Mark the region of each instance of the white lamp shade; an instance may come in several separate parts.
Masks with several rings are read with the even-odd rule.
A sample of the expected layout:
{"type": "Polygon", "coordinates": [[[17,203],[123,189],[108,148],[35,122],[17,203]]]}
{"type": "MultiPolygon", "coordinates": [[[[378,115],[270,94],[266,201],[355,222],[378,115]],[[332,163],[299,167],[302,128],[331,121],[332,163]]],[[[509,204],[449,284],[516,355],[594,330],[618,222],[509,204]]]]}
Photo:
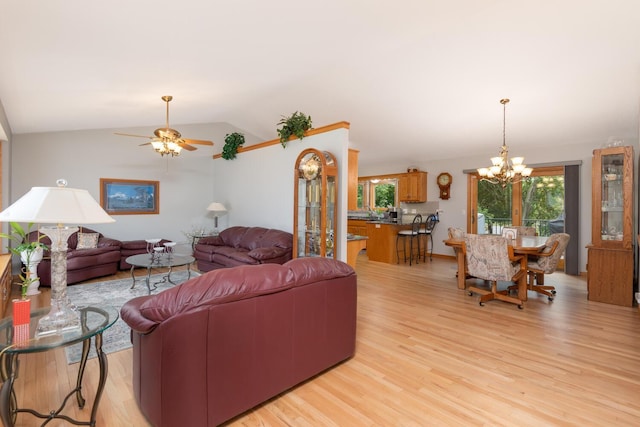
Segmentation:
{"type": "Polygon", "coordinates": [[[106,213],[87,190],[62,187],[33,187],[31,190],[6,209],[0,213],[0,221],[8,221],[34,223],[69,224],[91,224],[116,222],[113,218],[106,213]]]}
{"type": "Polygon", "coordinates": [[[212,211],[218,213],[222,213],[227,212],[227,210],[225,206],[221,203],[217,202],[212,202],[207,208],[208,211],[212,211]]]}

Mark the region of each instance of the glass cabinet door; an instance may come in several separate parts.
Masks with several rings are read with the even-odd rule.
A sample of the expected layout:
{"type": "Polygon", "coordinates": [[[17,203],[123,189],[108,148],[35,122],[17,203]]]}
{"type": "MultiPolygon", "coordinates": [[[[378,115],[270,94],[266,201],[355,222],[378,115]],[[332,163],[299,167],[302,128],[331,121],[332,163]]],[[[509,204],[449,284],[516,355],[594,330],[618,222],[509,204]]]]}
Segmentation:
{"type": "Polygon", "coordinates": [[[616,240],[621,241],[623,237],[623,185],[622,187],[624,157],[622,154],[602,155],[602,178],[601,182],[602,188],[602,194],[601,209],[602,213],[601,224],[601,237],[605,240],[616,240]]]}
{"type": "Polygon", "coordinates": [[[336,220],[337,210],[336,206],[337,194],[337,167],[335,159],[330,153],[307,148],[298,156],[295,169],[294,234],[295,241],[294,248],[294,257],[311,257],[315,256],[335,258],[336,220]]]}
{"type": "Polygon", "coordinates": [[[603,246],[629,248],[631,247],[632,219],[633,155],[631,146],[608,148],[594,151],[593,177],[594,183],[594,207],[593,242],[603,246]]]}

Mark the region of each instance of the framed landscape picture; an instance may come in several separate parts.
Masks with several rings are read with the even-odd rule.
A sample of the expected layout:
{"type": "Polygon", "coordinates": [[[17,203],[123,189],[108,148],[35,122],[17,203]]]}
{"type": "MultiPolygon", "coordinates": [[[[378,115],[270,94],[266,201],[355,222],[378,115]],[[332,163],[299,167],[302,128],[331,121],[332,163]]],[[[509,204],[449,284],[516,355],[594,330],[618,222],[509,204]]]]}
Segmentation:
{"type": "Polygon", "coordinates": [[[111,215],[155,214],[159,214],[159,181],[132,180],[100,178],[100,199],[101,205],[106,212],[111,215]]]}

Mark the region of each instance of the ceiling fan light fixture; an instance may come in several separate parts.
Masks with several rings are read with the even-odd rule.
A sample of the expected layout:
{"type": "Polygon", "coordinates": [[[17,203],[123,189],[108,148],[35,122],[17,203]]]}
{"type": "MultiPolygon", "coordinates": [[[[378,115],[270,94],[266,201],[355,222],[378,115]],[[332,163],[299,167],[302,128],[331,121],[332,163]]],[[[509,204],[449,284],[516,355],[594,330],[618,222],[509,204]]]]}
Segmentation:
{"type": "Polygon", "coordinates": [[[117,135],[143,138],[147,138],[151,141],[140,145],[151,145],[155,152],[159,153],[161,156],[170,155],[173,157],[179,156],[183,148],[193,152],[197,148],[192,145],[206,145],[213,146],[213,142],[207,140],[187,139],[183,139],[180,132],[169,127],[169,102],[174,98],[171,96],[162,96],[162,100],[166,103],[166,127],[155,129],[153,133],[156,136],[149,136],[121,133],[116,132],[117,135]]]}
{"type": "Polygon", "coordinates": [[[172,141],[153,140],[151,144],[154,150],[162,156],[166,155],[170,155],[173,157],[179,156],[182,149],[180,145],[172,141]]]}

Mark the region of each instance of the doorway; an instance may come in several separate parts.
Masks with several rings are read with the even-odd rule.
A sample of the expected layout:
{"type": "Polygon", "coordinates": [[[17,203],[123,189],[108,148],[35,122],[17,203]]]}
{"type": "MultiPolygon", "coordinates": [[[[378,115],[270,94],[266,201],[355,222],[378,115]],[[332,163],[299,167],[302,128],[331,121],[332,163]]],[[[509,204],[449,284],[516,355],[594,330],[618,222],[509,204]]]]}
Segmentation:
{"type": "Polygon", "coordinates": [[[480,180],[476,173],[469,174],[469,184],[468,229],[471,233],[484,234],[500,234],[503,227],[510,226],[531,226],[535,228],[538,235],[545,236],[564,230],[565,192],[563,167],[541,167],[535,169],[530,179],[503,187],[489,182],[480,180]]]}
{"type": "MultiPolygon", "coordinates": [[[[548,236],[554,233],[565,232],[566,209],[565,202],[567,195],[565,191],[565,167],[561,166],[536,167],[530,179],[503,187],[489,182],[480,180],[477,173],[469,173],[468,178],[468,207],[467,228],[470,233],[483,234],[500,234],[503,227],[514,226],[530,226],[535,228],[537,236],[548,236]]],[[[565,255],[577,258],[577,250],[573,255],[565,255]]]]}

